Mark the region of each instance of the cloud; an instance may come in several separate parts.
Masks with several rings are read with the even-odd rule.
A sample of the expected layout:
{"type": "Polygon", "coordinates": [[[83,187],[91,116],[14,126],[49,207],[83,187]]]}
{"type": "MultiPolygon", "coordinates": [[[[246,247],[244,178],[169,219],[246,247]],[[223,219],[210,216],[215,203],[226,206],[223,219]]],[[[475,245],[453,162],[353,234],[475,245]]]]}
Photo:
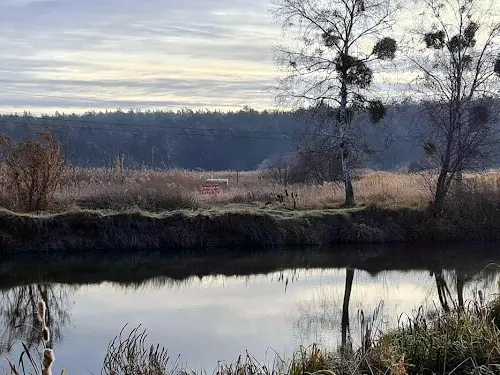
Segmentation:
{"type": "Polygon", "coordinates": [[[278,74],[273,65],[272,47],[279,37],[279,30],[273,25],[267,9],[269,5],[267,0],[244,1],[240,0],[151,0],[140,2],[133,0],[3,0],[0,4],[0,47],[3,52],[0,61],[0,111],[21,111],[28,107],[35,112],[55,108],[62,110],[79,110],[113,108],[117,106],[167,108],[194,107],[228,108],[249,105],[258,108],[274,106],[272,95],[266,89],[278,74]]]}

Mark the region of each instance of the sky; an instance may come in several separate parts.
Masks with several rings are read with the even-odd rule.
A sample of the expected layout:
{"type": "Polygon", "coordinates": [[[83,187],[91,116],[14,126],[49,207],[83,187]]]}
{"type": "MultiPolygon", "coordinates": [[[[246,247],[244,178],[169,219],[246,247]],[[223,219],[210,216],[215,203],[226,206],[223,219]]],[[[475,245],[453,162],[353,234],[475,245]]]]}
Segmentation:
{"type": "MultiPolygon", "coordinates": [[[[33,114],[75,113],[93,110],[165,109],[176,110],[183,108],[202,109],[239,110],[247,105],[255,109],[277,108],[276,93],[271,89],[280,73],[273,60],[273,47],[285,41],[279,24],[273,20],[271,0],[0,0],[0,113],[21,113],[26,110],[33,114]]],[[[396,96],[405,93],[412,78],[405,64],[399,66],[405,71],[398,71],[394,65],[377,69],[384,73],[375,75],[376,92],[396,96]]],[[[398,19],[411,20],[415,9],[405,9],[405,13],[398,19]]]]}
{"type": "Polygon", "coordinates": [[[105,109],[164,109],[197,108],[239,109],[246,105],[258,109],[275,107],[274,95],[269,90],[278,73],[273,61],[272,47],[280,41],[281,33],[279,26],[273,22],[268,0],[0,0],[0,113],[22,112],[27,109],[33,113],[76,112],[105,109]]]}

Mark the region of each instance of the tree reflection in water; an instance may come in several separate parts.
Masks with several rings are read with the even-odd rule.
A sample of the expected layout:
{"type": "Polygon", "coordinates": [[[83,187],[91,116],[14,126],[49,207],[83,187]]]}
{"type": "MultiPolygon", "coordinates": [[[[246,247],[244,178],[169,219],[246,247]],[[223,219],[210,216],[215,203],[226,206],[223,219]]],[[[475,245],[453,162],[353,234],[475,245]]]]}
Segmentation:
{"type": "Polygon", "coordinates": [[[34,284],[26,286],[22,286],[0,291],[0,326],[2,327],[0,331],[0,355],[8,353],[14,344],[18,342],[23,342],[30,350],[41,343],[40,330],[40,324],[37,318],[37,304],[42,299],[46,301],[47,309],[47,324],[51,332],[51,340],[50,345],[53,346],[62,340],[64,331],[70,320],[70,308],[69,297],[76,288],[63,285],[43,284],[34,284]]]}
{"type": "MultiPolygon", "coordinates": [[[[339,299],[339,293],[325,293],[328,288],[320,289],[318,298],[314,298],[298,302],[298,314],[293,324],[299,336],[301,341],[309,342],[312,337],[318,344],[319,334],[323,337],[327,335],[333,337],[340,337],[337,348],[342,355],[350,355],[353,350],[353,342],[351,332],[351,317],[350,312],[352,291],[357,287],[354,278],[356,270],[352,268],[346,268],[342,302],[339,299]]],[[[435,268],[428,271],[435,288],[432,293],[432,299],[439,301],[439,308],[446,312],[456,308],[463,308],[465,301],[473,298],[478,288],[489,289],[496,286],[500,269],[496,267],[486,267],[479,270],[468,270],[460,269],[446,270],[442,268],[435,268]],[[470,296],[463,296],[467,286],[471,287],[470,296]]],[[[382,302],[372,311],[358,311],[358,325],[355,330],[359,335],[361,347],[370,344],[379,323],[386,319],[382,311],[383,306],[382,302]],[[373,315],[364,315],[371,312],[373,315]]],[[[388,284],[387,287],[389,291],[396,286],[388,284]]]]}

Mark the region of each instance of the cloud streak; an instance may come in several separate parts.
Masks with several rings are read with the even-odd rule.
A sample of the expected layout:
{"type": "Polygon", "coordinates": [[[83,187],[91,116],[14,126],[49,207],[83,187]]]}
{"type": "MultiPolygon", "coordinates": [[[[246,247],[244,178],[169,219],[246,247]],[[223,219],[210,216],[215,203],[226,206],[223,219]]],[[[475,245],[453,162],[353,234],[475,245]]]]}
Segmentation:
{"type": "Polygon", "coordinates": [[[0,4],[0,47],[2,54],[0,61],[0,112],[30,110],[43,113],[57,107],[60,111],[81,111],[90,109],[137,108],[158,108],[205,107],[227,109],[240,107],[246,104],[258,108],[273,106],[272,96],[266,88],[273,82],[276,73],[272,58],[272,47],[279,37],[279,30],[272,23],[267,9],[269,5],[267,0],[244,1],[240,0],[151,0],[140,2],[129,0],[3,0],[0,4]]]}

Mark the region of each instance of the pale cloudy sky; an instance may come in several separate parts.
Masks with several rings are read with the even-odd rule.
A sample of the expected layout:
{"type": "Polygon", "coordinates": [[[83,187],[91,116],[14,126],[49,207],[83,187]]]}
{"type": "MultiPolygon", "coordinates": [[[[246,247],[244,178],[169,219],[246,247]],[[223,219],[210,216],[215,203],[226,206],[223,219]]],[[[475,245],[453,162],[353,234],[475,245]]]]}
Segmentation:
{"type": "Polygon", "coordinates": [[[273,95],[266,88],[272,83],[277,74],[273,61],[272,47],[280,41],[281,31],[271,20],[269,0],[14,0],[0,0],[0,112],[21,112],[26,109],[35,113],[61,111],[68,112],[92,109],[167,108],[203,108],[238,109],[246,105],[256,108],[274,107],[273,95]]]}

